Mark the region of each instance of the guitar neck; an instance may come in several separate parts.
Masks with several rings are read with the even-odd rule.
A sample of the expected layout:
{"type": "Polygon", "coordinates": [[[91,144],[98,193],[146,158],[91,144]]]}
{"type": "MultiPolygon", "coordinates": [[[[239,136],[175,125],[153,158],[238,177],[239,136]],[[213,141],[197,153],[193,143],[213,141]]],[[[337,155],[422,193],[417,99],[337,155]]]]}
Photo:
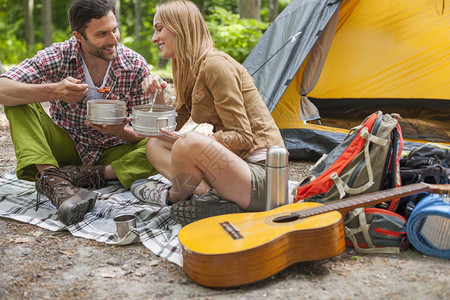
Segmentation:
{"type": "Polygon", "coordinates": [[[375,204],[386,201],[389,201],[401,197],[403,197],[422,192],[431,192],[448,191],[450,185],[432,185],[424,183],[418,183],[416,184],[408,185],[377,192],[361,195],[355,197],[329,202],[322,206],[298,211],[294,213],[300,218],[304,218],[328,212],[337,210],[344,216],[351,210],[357,208],[375,204]]]}

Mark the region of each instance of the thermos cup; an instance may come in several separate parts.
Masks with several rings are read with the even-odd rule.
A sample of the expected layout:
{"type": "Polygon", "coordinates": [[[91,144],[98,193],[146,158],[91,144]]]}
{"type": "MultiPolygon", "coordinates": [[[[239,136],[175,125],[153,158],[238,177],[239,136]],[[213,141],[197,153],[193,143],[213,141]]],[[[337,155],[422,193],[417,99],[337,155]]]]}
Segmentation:
{"type": "Polygon", "coordinates": [[[289,155],[287,149],[283,146],[273,146],[268,149],[267,154],[265,169],[266,169],[266,211],[288,203],[288,157],[289,155]]]}

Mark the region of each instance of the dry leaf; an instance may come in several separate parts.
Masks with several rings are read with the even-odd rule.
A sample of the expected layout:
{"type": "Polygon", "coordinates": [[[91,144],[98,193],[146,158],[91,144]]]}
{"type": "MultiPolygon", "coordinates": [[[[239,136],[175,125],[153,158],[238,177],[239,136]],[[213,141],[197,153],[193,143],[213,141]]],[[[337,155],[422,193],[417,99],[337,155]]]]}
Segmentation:
{"type": "Polygon", "coordinates": [[[26,243],[30,242],[29,238],[25,237],[18,237],[20,238],[16,238],[15,241],[16,244],[21,243],[26,243]]]}
{"type": "Polygon", "coordinates": [[[74,252],[73,252],[69,250],[62,250],[58,252],[61,254],[63,254],[69,256],[69,257],[74,256],[74,252]]]}
{"type": "Polygon", "coordinates": [[[157,260],[154,260],[150,261],[149,265],[150,263],[150,266],[158,266],[159,265],[159,261],[157,260]]]}
{"type": "Polygon", "coordinates": [[[101,273],[101,277],[106,278],[115,278],[116,276],[115,274],[107,273],[101,273]]]}

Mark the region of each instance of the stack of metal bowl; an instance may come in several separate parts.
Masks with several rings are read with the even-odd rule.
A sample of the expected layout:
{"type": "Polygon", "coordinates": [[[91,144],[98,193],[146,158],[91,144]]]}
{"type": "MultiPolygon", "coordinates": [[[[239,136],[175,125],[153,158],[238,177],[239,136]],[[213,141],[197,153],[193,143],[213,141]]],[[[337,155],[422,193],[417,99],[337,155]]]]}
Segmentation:
{"type": "Polygon", "coordinates": [[[126,104],[124,101],[101,99],[97,99],[93,100],[87,100],[87,114],[86,119],[90,122],[97,125],[114,125],[123,124],[127,115],[126,110],[127,112],[126,104]]]}
{"type": "Polygon", "coordinates": [[[166,105],[158,104],[154,104],[152,110],[150,105],[140,105],[133,107],[131,116],[132,124],[134,131],[139,134],[146,136],[154,136],[161,135],[160,129],[164,129],[168,131],[173,131],[176,127],[176,118],[177,114],[174,107],[166,105]]]}

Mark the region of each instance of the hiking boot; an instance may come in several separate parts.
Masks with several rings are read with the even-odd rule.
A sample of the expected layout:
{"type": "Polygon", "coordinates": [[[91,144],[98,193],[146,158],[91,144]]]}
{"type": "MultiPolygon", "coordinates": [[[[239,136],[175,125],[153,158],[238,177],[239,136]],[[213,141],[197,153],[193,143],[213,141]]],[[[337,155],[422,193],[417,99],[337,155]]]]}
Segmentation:
{"type": "Polygon", "coordinates": [[[80,165],[78,166],[70,165],[59,169],[67,175],[68,179],[73,185],[77,187],[88,188],[100,188],[106,185],[106,181],[104,177],[105,166],[103,165],[87,166],[89,165],[80,165]]]}
{"type": "Polygon", "coordinates": [[[45,195],[57,209],[58,218],[64,225],[71,225],[79,222],[84,218],[85,214],[93,209],[98,195],[83,188],[74,187],[70,182],[68,176],[63,172],[55,168],[49,168],[37,174],[41,176],[36,183],[37,195],[37,201],[36,210],[38,210],[40,199],[40,194],[45,195]]]}
{"type": "Polygon", "coordinates": [[[130,190],[133,196],[140,200],[151,204],[155,204],[159,206],[164,207],[169,205],[169,190],[172,185],[170,182],[166,183],[159,179],[153,178],[149,178],[145,179],[140,179],[136,181],[131,185],[130,190]]]}
{"type": "Polygon", "coordinates": [[[213,189],[209,189],[206,193],[200,196],[193,195],[190,200],[182,201],[176,203],[171,206],[170,213],[172,218],[183,226],[201,219],[218,215],[243,212],[236,203],[225,200],[213,189]]]}

